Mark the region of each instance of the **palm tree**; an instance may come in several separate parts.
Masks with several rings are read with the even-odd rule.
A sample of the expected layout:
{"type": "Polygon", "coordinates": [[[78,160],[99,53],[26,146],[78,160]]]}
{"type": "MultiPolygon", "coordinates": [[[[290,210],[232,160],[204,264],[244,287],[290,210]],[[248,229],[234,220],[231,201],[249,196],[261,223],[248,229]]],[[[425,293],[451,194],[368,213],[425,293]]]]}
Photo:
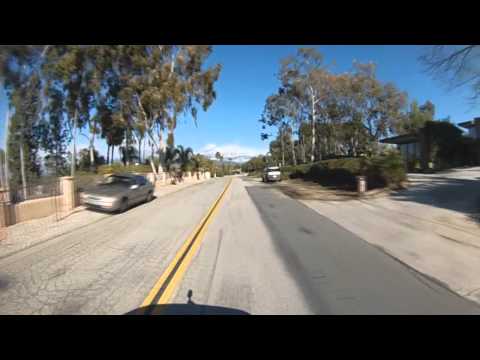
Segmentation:
{"type": "Polygon", "coordinates": [[[224,157],[223,156],[220,152],[216,152],[215,157],[221,164],[222,168],[222,173],[224,174],[225,172],[223,160],[224,157]]]}
{"type": "Polygon", "coordinates": [[[175,183],[177,179],[182,182],[183,179],[183,174],[187,169],[191,162],[193,155],[193,150],[189,147],[185,148],[179,144],[176,148],[171,146],[167,147],[165,155],[165,160],[166,168],[173,178],[175,183]]]}

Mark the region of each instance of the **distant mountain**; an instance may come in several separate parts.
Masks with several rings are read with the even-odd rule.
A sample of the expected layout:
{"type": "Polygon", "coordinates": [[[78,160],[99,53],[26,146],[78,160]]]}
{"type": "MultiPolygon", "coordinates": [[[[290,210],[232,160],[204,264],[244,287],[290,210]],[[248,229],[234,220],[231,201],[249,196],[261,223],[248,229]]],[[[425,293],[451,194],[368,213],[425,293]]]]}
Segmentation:
{"type": "Polygon", "coordinates": [[[225,163],[227,161],[240,164],[246,162],[252,158],[252,157],[256,156],[262,152],[261,150],[254,149],[237,145],[231,145],[217,146],[214,144],[209,144],[202,148],[199,153],[208,157],[209,159],[216,160],[215,155],[218,150],[223,156],[225,163]]]}
{"type": "MultiPolygon", "coordinates": [[[[254,156],[244,155],[236,155],[230,154],[230,156],[224,153],[223,158],[224,162],[227,163],[227,162],[240,164],[246,162],[252,158],[254,156]]],[[[204,155],[208,157],[209,159],[213,160],[217,160],[215,156],[215,153],[211,154],[203,153],[201,154],[204,155]]]]}

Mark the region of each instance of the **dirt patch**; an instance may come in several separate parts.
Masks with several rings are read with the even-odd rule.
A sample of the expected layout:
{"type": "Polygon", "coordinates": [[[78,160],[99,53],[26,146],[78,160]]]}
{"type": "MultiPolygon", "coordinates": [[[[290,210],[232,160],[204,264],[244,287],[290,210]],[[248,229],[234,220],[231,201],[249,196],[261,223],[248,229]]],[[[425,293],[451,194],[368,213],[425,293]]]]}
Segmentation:
{"type": "MultiPolygon", "coordinates": [[[[286,195],[298,200],[313,200],[336,201],[345,201],[359,199],[360,197],[356,191],[341,189],[326,187],[322,186],[315,182],[298,179],[288,179],[274,185],[277,189],[281,191],[286,195]]],[[[376,189],[374,190],[368,191],[360,198],[368,198],[382,196],[390,193],[390,189],[376,189]]]]}

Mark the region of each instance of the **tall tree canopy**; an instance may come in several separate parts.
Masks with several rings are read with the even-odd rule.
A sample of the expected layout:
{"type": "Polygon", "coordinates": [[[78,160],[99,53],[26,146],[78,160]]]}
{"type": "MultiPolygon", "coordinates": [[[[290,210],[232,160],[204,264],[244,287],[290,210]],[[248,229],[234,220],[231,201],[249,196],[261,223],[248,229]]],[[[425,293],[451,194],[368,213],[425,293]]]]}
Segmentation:
{"type": "MultiPolygon", "coordinates": [[[[151,161],[155,150],[163,167],[166,145],[174,146],[174,134],[180,115],[189,115],[197,123],[199,107],[206,111],[216,98],[214,84],[218,80],[221,68],[218,64],[206,67],[205,63],[212,50],[212,46],[202,45],[29,45],[24,46],[0,46],[0,79],[7,92],[13,114],[12,126],[21,129],[29,158],[33,159],[40,146],[47,154],[46,161],[56,169],[65,168],[66,145],[70,145],[71,167],[70,171],[73,176],[77,165],[77,148],[78,136],[86,131],[89,142],[90,165],[95,163],[95,141],[100,137],[106,140],[108,147],[107,159],[111,161],[115,147],[129,148],[136,145],[139,159],[148,144],[152,148],[151,161]],[[36,142],[28,140],[29,136],[35,136],[36,142]]],[[[130,151],[126,151],[125,160],[128,164],[130,151]]],[[[12,148],[12,153],[19,153],[18,149],[12,148]]]]}

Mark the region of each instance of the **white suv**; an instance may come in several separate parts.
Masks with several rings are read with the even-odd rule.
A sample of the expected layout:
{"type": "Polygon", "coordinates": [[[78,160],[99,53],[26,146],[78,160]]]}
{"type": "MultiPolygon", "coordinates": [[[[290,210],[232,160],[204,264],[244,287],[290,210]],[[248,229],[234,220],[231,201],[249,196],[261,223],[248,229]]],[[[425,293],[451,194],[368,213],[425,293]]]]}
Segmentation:
{"type": "Polygon", "coordinates": [[[262,180],[263,182],[276,181],[281,181],[281,175],[280,168],[278,167],[268,167],[264,169],[264,174],[263,172],[262,180]]]}

